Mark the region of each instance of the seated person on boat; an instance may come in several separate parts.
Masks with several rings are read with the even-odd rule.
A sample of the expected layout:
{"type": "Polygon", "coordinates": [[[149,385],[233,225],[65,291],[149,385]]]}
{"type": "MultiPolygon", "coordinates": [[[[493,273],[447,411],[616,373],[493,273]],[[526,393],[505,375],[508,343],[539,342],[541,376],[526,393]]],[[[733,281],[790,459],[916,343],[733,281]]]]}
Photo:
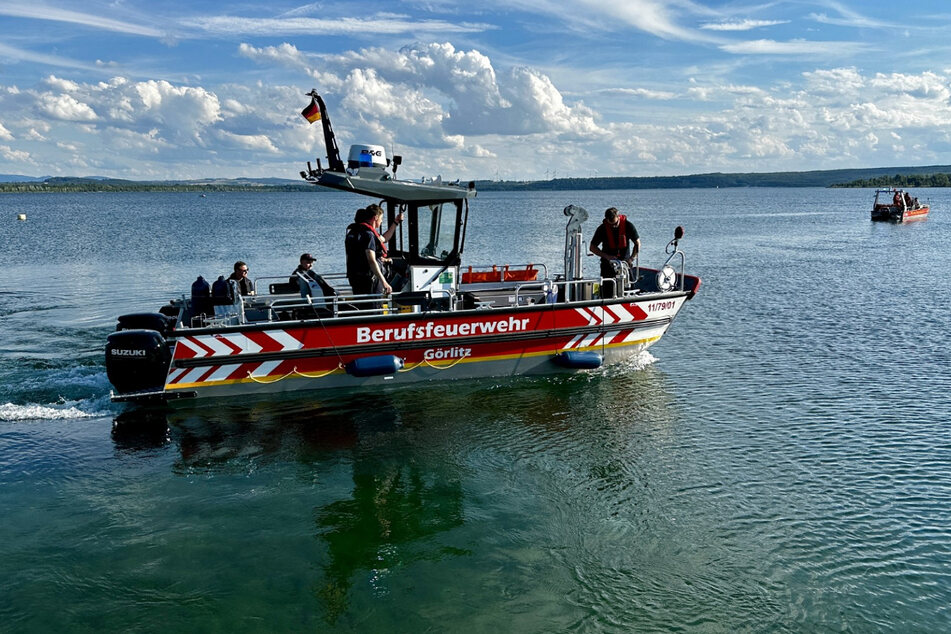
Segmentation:
{"type": "Polygon", "coordinates": [[[253,282],[249,279],[249,267],[244,261],[237,261],[234,265],[234,270],[228,279],[236,282],[239,292],[243,296],[255,295],[253,282]]]}
{"type": "Polygon", "coordinates": [[[331,297],[337,294],[331,285],[324,280],[321,276],[314,271],[312,267],[315,260],[309,253],[305,253],[300,256],[298,267],[292,273],[289,279],[290,284],[299,286],[301,294],[304,297],[313,295],[312,285],[317,285],[320,289],[325,297],[331,297]]]}

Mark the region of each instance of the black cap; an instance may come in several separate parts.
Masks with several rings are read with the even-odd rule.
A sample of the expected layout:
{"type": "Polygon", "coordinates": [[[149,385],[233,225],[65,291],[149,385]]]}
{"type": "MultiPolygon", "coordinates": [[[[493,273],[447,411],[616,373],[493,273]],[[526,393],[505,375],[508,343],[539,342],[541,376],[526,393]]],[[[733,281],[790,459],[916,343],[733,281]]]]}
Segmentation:
{"type": "Polygon", "coordinates": [[[300,260],[301,262],[308,261],[313,262],[317,260],[308,253],[305,253],[300,256],[300,260]]]}

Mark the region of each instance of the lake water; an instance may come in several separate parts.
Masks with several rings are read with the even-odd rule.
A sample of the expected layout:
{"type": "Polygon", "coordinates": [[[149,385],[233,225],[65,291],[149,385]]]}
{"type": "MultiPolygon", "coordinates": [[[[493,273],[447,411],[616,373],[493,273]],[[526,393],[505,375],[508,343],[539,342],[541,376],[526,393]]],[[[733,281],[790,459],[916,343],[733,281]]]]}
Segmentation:
{"type": "Polygon", "coordinates": [[[363,200],[343,194],[163,194],[3,195],[0,206],[0,631],[358,631],[362,632],[951,631],[951,389],[948,272],[951,268],[951,190],[919,190],[934,206],[929,219],[904,226],[869,222],[870,190],[724,189],[480,194],[473,204],[465,256],[467,263],[543,263],[561,271],[566,204],[582,204],[592,213],[587,238],[604,208],[615,204],[632,217],[643,239],[642,264],[656,267],[676,224],[686,227],[687,271],[703,278],[703,286],[659,344],[630,364],[567,378],[437,384],[393,392],[329,394],[145,413],[109,403],[102,348],[117,314],[150,310],[187,290],[197,274],[213,279],[244,259],[255,276],[287,275],[305,250],[315,254],[319,272],[343,270],[342,230],[363,200]]]}

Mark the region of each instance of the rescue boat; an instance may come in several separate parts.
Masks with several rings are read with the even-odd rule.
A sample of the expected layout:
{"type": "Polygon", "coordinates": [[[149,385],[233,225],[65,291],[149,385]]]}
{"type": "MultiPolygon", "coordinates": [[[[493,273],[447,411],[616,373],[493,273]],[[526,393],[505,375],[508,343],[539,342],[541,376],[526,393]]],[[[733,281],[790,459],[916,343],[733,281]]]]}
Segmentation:
{"type": "Polygon", "coordinates": [[[667,258],[658,269],[617,261],[615,278],[588,277],[582,269],[586,249],[582,227],[589,215],[583,207],[568,204],[563,271],[555,273],[542,263],[462,265],[470,203],[476,196],[475,185],[397,179],[401,156],[386,157],[383,146],[352,145],[346,164],[342,161],[323,99],[312,90],[312,108],[318,108],[329,162],[325,169],[319,159],[300,174],[309,183],[368,197],[383,206],[391,224],[401,212],[405,218],[389,241],[389,254],[403,264],[405,283],[390,295],[354,295],[343,273],[326,275],[317,283],[280,277],[255,279],[259,294],[245,297],[235,292],[209,294],[209,285],[199,278],[191,289],[156,312],[122,315],[106,346],[106,368],[114,402],[164,402],[327,389],[374,387],[442,380],[583,372],[635,356],[662,338],[686,302],[697,293],[702,280],[685,272],[685,256],[678,246],[685,232],[678,226],[666,248],[667,258]]]}
{"type": "Polygon", "coordinates": [[[931,208],[927,203],[920,203],[917,198],[913,197],[903,189],[895,188],[886,188],[876,190],[874,203],[871,212],[871,221],[888,221],[898,223],[926,218],[931,208]]]}

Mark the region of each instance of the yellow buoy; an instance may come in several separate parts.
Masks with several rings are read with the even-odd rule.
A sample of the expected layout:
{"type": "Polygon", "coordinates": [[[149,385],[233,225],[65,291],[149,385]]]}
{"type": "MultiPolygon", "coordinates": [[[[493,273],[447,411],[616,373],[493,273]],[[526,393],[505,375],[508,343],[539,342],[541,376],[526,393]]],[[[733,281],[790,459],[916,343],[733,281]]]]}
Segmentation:
{"type": "Polygon", "coordinates": [[[21,221],[25,221],[27,219],[27,215],[23,213],[19,214],[18,213],[17,219],[21,221]]]}

